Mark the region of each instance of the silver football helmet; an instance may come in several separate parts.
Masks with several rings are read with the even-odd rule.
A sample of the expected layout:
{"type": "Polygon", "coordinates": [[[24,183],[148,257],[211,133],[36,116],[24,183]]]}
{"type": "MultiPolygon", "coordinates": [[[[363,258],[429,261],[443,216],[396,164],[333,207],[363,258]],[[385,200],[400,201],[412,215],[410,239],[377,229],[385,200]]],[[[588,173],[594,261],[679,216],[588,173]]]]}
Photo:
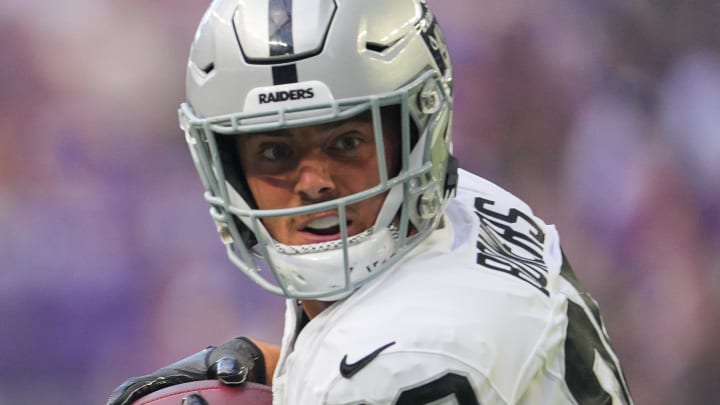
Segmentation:
{"type": "Polygon", "coordinates": [[[452,104],[451,66],[445,40],[431,11],[423,0],[214,0],[203,17],[192,46],[187,69],[187,100],[179,109],[180,123],[205,190],[205,198],[231,261],[258,284],[271,292],[293,298],[329,300],[341,299],[403,258],[440,224],[447,199],[453,194],[457,178],[457,163],[452,156],[450,130],[452,104]],[[384,159],[378,159],[379,184],[362,192],[304,206],[270,210],[258,209],[227,140],[249,134],[347,119],[363,113],[372,115],[377,156],[384,156],[381,114],[391,110],[400,113],[400,170],[391,174],[384,159]],[[330,242],[289,246],[276,241],[263,224],[265,218],[306,214],[337,210],[341,238],[330,242]],[[348,235],[345,209],[353,203],[384,194],[384,203],[373,226],[357,235],[348,235]]]}

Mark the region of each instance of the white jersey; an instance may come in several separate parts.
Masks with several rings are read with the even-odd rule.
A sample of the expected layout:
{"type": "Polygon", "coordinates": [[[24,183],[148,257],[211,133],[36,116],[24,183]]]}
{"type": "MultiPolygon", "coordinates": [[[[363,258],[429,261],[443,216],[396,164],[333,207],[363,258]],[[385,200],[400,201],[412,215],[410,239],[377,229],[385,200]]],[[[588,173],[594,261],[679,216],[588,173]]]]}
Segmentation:
{"type": "Polygon", "coordinates": [[[344,300],[333,304],[299,330],[301,310],[296,301],[289,299],[280,361],[276,369],[273,386],[275,404],[567,404],[604,403],[621,404],[632,403],[620,366],[610,345],[593,301],[578,289],[569,265],[564,261],[556,230],[535,217],[527,205],[496,185],[461,170],[457,195],[447,206],[445,224],[400,263],[344,300]]]}

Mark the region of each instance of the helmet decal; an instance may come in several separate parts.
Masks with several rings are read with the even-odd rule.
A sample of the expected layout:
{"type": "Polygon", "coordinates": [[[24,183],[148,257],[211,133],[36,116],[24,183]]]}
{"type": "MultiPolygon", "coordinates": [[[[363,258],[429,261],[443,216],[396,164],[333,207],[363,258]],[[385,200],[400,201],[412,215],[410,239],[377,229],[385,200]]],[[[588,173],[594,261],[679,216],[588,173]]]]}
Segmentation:
{"type": "Polygon", "coordinates": [[[282,107],[300,107],[321,102],[331,103],[334,99],[330,90],[324,83],[314,80],[314,81],[254,88],[247,94],[244,106],[244,110],[248,112],[257,112],[273,110],[282,107]]]}
{"type": "Polygon", "coordinates": [[[422,17],[416,26],[432,55],[442,75],[446,75],[450,66],[450,59],[448,47],[446,41],[435,16],[428,7],[426,1],[422,0],[420,3],[422,10],[422,17]]]}

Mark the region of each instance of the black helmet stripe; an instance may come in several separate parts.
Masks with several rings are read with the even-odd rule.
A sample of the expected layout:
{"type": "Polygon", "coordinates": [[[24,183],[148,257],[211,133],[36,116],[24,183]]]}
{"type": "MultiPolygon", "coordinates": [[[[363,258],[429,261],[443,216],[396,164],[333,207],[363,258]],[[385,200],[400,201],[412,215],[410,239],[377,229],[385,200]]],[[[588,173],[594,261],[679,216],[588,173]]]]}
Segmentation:
{"type": "Polygon", "coordinates": [[[273,84],[277,85],[293,83],[298,83],[297,66],[293,62],[292,64],[278,65],[272,67],[273,84]]]}

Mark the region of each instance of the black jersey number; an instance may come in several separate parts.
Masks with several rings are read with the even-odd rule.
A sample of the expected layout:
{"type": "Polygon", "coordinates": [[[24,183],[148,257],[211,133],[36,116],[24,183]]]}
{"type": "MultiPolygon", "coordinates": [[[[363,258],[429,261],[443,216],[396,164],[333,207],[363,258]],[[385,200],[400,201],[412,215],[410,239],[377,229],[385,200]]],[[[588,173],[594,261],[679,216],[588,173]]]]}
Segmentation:
{"type": "MultiPolygon", "coordinates": [[[[622,403],[631,404],[630,395],[619,365],[610,345],[609,340],[603,328],[597,305],[588,295],[581,293],[584,303],[591,312],[592,316],[588,314],[582,306],[569,300],[567,311],[568,322],[565,345],[565,380],[573,396],[581,405],[610,404],[622,403]]],[[[577,280],[564,256],[561,275],[578,289],[577,280]]]]}
{"type": "Polygon", "coordinates": [[[469,380],[464,376],[450,372],[440,377],[419,386],[403,391],[396,402],[396,405],[417,405],[429,403],[454,395],[456,400],[459,405],[477,405],[479,404],[469,380]]]}

